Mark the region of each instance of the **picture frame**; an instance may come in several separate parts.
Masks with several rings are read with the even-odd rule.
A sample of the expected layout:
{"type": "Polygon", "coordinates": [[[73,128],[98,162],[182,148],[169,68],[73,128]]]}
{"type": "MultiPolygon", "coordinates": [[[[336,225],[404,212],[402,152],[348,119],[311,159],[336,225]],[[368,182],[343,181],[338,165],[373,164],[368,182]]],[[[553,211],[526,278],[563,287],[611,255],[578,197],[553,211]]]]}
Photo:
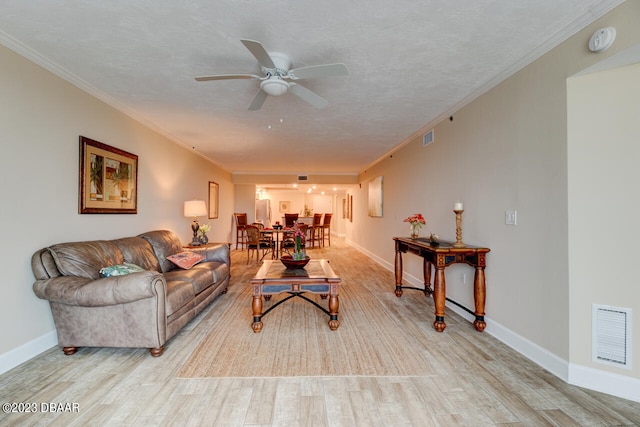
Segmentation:
{"type": "Polygon", "coordinates": [[[218,219],[219,193],[219,184],[213,181],[209,181],[208,204],[208,208],[209,212],[208,215],[209,219],[218,219]]]}
{"type": "Polygon", "coordinates": [[[291,202],[289,201],[280,201],[279,204],[279,211],[282,213],[288,213],[290,210],[291,206],[291,202]]]}
{"type": "Polygon", "coordinates": [[[79,163],[79,214],[137,214],[138,180],[138,156],[120,149],[80,135],[79,142],[80,146],[79,163]]]}
{"type": "Polygon", "coordinates": [[[349,222],[353,222],[353,195],[349,195],[348,210],[348,214],[349,222]]]}
{"type": "Polygon", "coordinates": [[[368,192],[368,215],[371,217],[383,217],[383,177],[379,176],[369,181],[368,192]]]}

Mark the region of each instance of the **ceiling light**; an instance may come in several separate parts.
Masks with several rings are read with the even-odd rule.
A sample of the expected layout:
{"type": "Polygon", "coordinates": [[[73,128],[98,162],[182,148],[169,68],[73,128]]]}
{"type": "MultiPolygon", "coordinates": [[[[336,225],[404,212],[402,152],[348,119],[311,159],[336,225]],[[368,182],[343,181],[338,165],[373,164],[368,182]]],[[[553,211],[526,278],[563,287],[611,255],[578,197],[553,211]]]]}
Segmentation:
{"type": "Polygon", "coordinates": [[[279,96],[287,92],[290,86],[288,82],[276,77],[272,77],[268,79],[261,82],[260,86],[263,91],[270,95],[275,96],[279,96]]]}

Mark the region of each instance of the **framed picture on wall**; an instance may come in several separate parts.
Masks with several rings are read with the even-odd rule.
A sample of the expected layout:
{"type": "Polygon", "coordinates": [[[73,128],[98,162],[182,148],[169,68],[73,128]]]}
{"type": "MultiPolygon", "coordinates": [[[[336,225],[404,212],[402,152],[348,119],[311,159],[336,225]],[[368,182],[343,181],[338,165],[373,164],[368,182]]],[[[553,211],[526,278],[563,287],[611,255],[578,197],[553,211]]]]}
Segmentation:
{"type": "Polygon", "coordinates": [[[368,182],[369,183],[368,194],[369,199],[368,204],[368,213],[370,217],[383,217],[383,178],[384,177],[380,176],[368,182]]]}
{"type": "Polygon", "coordinates": [[[137,192],[138,156],[128,152],[88,138],[80,136],[79,175],[79,214],[137,214],[137,192]]]}
{"type": "Polygon", "coordinates": [[[208,214],[209,219],[214,219],[218,218],[219,191],[219,185],[215,182],[209,181],[208,206],[209,213],[208,214]]]}
{"type": "Polygon", "coordinates": [[[289,201],[280,201],[279,204],[279,211],[282,213],[286,213],[290,211],[291,207],[291,202],[289,201]]]}
{"type": "Polygon", "coordinates": [[[354,196],[350,195],[347,197],[349,198],[348,205],[348,217],[350,222],[354,221],[353,220],[353,197],[354,196]]]}

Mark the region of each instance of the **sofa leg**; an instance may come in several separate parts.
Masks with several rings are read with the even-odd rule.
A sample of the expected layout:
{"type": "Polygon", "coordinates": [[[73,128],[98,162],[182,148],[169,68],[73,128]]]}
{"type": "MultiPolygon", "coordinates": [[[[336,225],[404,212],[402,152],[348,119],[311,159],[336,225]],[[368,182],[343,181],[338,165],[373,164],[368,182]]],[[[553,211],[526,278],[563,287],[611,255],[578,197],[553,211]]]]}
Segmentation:
{"type": "Polygon", "coordinates": [[[63,353],[66,355],[72,355],[76,353],[77,351],[77,347],[63,347],[63,353]]]}
{"type": "Polygon", "coordinates": [[[228,288],[226,286],[225,288],[222,292],[222,294],[226,294],[228,292],[228,288]]]}
{"type": "Polygon", "coordinates": [[[158,357],[162,355],[164,351],[164,346],[162,346],[158,348],[151,348],[150,350],[151,356],[156,357],[158,357]]]}

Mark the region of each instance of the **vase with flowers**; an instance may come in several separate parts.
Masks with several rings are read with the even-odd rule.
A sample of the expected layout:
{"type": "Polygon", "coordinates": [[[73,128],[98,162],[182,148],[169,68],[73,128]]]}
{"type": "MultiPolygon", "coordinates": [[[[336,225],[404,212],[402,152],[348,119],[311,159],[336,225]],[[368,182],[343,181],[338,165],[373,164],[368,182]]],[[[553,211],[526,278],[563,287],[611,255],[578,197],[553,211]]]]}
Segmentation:
{"type": "Polygon", "coordinates": [[[304,233],[300,227],[297,221],[295,221],[293,226],[291,230],[294,241],[295,242],[294,251],[292,254],[292,258],[295,260],[302,260],[306,258],[306,251],[303,245],[305,237],[304,233]]]}
{"type": "Polygon", "coordinates": [[[199,240],[201,244],[207,244],[208,242],[208,238],[206,234],[211,229],[210,225],[206,224],[204,224],[199,226],[198,232],[200,235],[198,240],[199,240]]]}
{"type": "Polygon", "coordinates": [[[412,239],[417,239],[419,235],[419,230],[427,223],[421,213],[417,213],[405,219],[403,222],[410,222],[410,234],[412,239]]]}
{"type": "Polygon", "coordinates": [[[293,227],[286,232],[290,235],[294,242],[294,247],[291,255],[284,255],[280,257],[280,261],[284,264],[287,269],[299,269],[304,268],[311,259],[306,255],[306,251],[303,245],[305,236],[304,237],[304,232],[295,221],[293,227]]]}

